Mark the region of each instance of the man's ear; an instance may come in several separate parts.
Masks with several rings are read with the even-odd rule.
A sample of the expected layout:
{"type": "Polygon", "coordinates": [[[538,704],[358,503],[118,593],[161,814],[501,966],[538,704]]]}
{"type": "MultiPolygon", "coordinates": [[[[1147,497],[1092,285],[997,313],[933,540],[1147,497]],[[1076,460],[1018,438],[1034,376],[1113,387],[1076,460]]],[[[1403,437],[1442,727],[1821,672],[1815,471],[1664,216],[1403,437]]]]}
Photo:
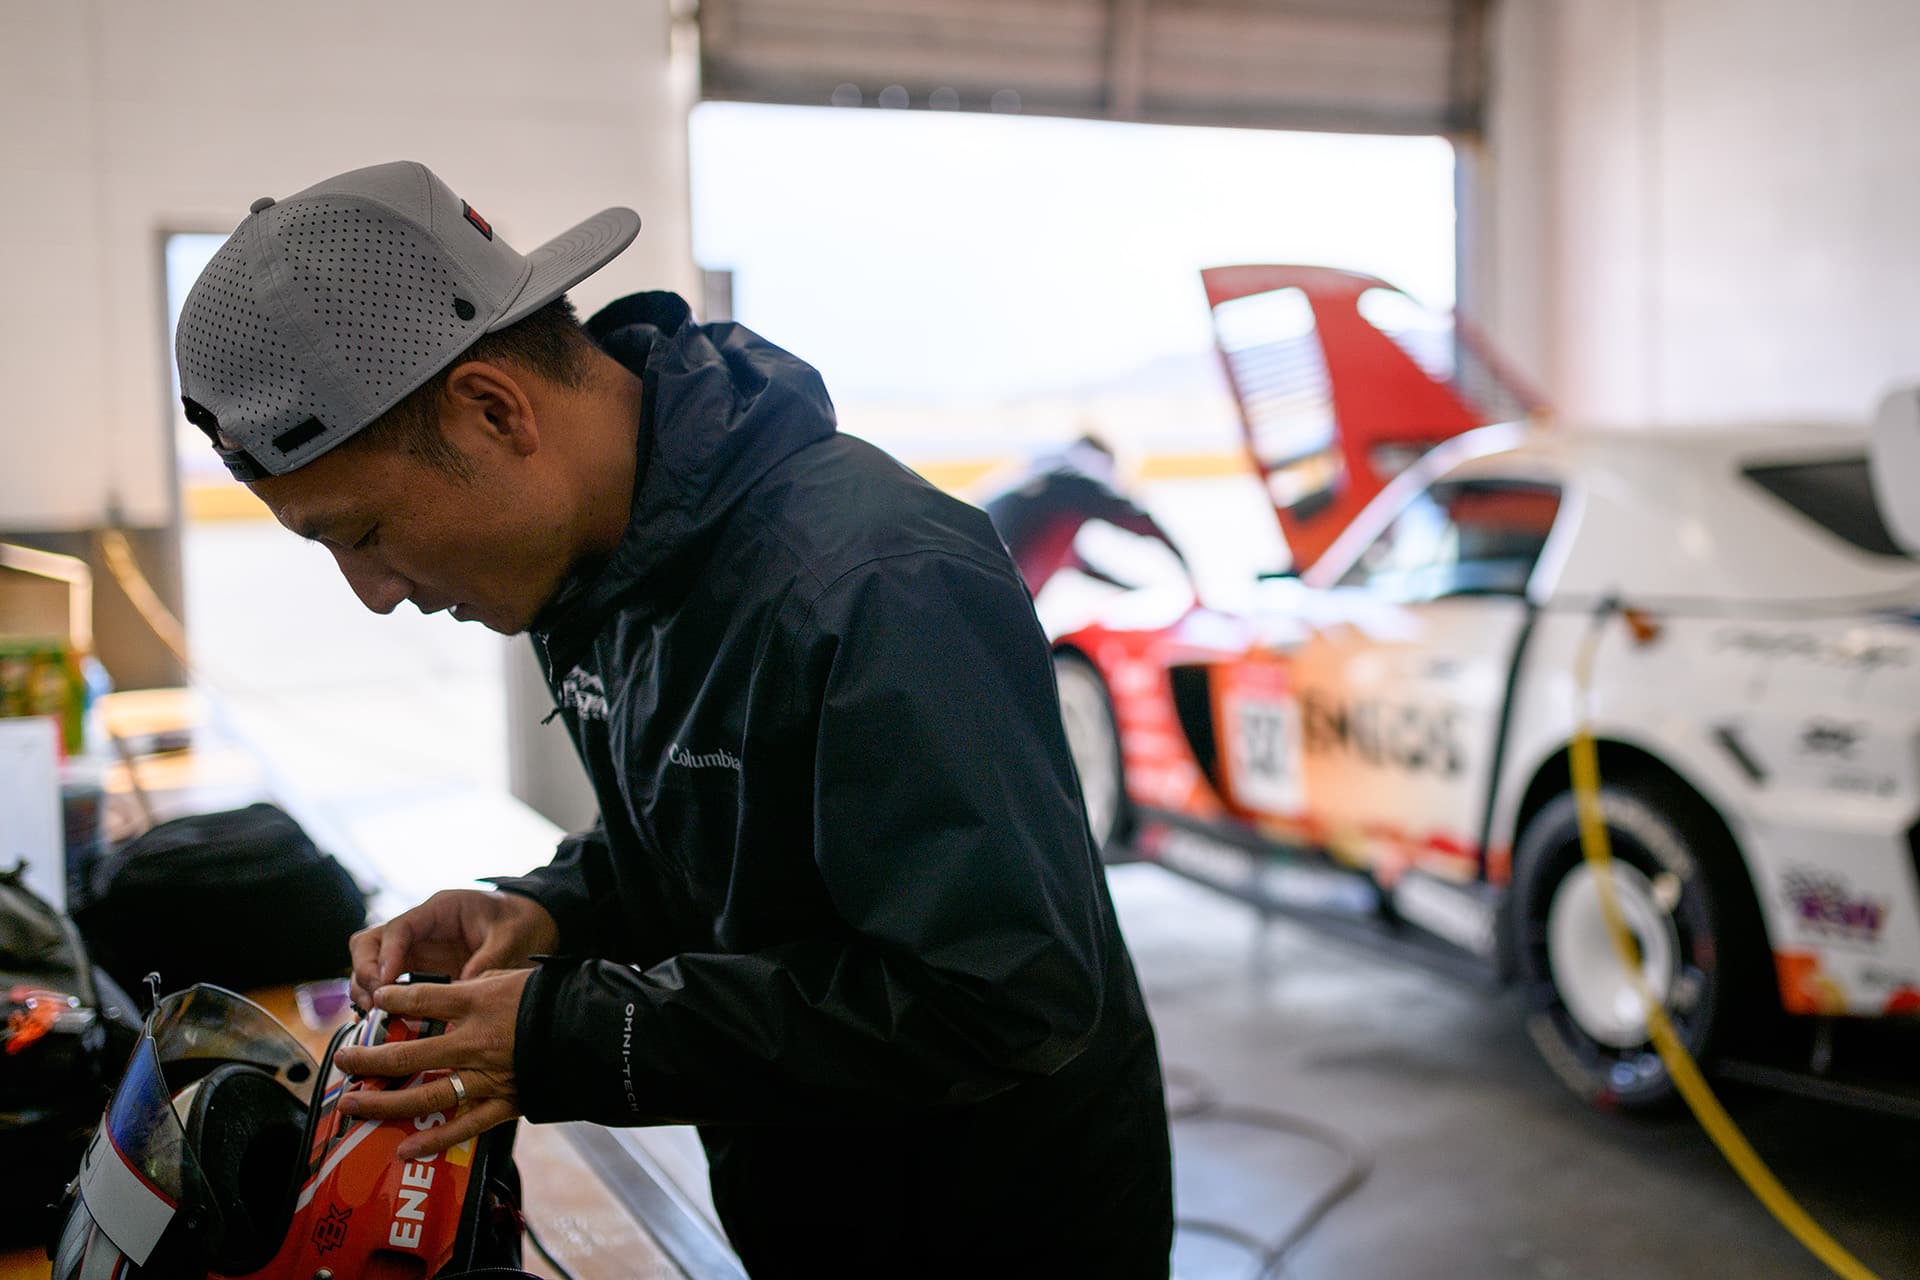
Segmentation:
{"type": "Polygon", "coordinates": [[[462,362],[447,374],[442,395],[441,422],[450,437],[465,436],[467,447],[506,447],[518,456],[530,456],[540,448],[540,427],[524,374],[505,365],[479,360],[462,362]]]}

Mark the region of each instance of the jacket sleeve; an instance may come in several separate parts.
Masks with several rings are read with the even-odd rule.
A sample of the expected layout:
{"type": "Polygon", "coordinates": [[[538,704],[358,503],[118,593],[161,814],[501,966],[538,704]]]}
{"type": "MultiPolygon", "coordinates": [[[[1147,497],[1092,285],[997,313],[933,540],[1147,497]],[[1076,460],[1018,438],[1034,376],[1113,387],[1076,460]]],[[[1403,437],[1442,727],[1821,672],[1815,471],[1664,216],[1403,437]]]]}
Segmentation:
{"type": "Polygon", "coordinates": [[[521,876],[486,877],[499,890],[531,898],[552,914],[560,930],[559,951],[564,954],[618,954],[615,943],[621,931],[604,826],[598,819],[590,830],[565,836],[550,863],[521,876]]]}
{"type": "Polygon", "coordinates": [[[588,1119],[617,1124],[756,1121],[871,1115],[983,1098],[1072,1061],[1097,1026],[1106,974],[1104,901],[1059,717],[1049,654],[1022,586],[1008,567],[948,554],[917,553],[868,564],[827,588],[804,631],[798,680],[816,706],[812,861],[838,918],[835,930],[749,954],[682,954],[645,970],[598,961],[551,961],[530,982],[520,1010],[515,1057],[521,1106],[532,1120],[588,1119]]]}

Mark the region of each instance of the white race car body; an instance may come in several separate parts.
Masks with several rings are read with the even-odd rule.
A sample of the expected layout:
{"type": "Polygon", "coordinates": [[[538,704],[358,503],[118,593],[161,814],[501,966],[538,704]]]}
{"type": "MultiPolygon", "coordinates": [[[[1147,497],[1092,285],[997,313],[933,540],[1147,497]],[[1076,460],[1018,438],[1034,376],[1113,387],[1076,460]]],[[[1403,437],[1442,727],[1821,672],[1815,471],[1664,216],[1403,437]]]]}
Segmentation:
{"type": "Polygon", "coordinates": [[[1148,856],[1191,856],[1195,831],[1325,854],[1368,875],[1403,919],[1502,965],[1501,912],[1523,824],[1566,785],[1566,752],[1577,718],[1574,654],[1591,627],[1601,626],[1589,717],[1608,762],[1655,769],[1697,792],[1727,826],[1751,882],[1789,1013],[1879,1015],[1920,1011],[1920,621],[1920,564],[1855,529],[1845,509],[1823,526],[1821,505],[1866,489],[1864,432],[1827,428],[1656,433],[1491,426],[1442,442],[1387,485],[1300,578],[1263,581],[1246,607],[1147,618],[1138,601],[1061,641],[1099,670],[1110,693],[1128,800],[1145,830],[1148,856]],[[1191,671],[1205,671],[1203,713],[1176,686],[1191,671]]]}

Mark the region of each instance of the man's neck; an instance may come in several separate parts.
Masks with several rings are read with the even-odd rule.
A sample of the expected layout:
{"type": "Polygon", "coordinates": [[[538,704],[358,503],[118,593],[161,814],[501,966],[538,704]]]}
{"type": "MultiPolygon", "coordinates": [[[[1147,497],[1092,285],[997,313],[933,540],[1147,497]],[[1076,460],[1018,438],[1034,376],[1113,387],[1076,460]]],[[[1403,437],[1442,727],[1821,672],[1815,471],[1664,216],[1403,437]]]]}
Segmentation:
{"type": "Polygon", "coordinates": [[[584,522],[583,559],[603,560],[615,550],[630,519],[640,442],[638,438],[644,401],[644,383],[621,363],[596,352],[587,396],[591,409],[581,478],[588,496],[584,522]]]}

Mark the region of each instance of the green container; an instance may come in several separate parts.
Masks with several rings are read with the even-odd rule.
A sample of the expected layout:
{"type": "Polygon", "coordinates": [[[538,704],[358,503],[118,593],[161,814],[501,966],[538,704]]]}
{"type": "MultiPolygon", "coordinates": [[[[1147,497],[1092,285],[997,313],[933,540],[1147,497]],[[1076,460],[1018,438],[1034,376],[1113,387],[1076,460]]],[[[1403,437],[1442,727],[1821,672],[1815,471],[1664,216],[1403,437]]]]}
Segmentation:
{"type": "Polygon", "coordinates": [[[59,724],[65,752],[70,755],[83,750],[86,689],[78,655],[64,639],[44,639],[0,638],[0,717],[53,716],[59,724]]]}

